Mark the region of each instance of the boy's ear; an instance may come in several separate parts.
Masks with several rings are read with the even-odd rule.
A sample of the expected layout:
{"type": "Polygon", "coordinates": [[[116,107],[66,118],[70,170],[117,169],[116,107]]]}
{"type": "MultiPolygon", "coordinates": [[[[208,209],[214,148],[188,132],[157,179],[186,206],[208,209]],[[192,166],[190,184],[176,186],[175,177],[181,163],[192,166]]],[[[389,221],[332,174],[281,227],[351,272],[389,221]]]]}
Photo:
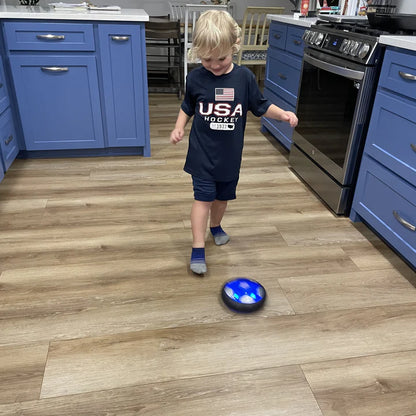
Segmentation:
{"type": "Polygon", "coordinates": [[[241,42],[241,38],[237,38],[236,42],[235,42],[238,46],[241,42]]]}

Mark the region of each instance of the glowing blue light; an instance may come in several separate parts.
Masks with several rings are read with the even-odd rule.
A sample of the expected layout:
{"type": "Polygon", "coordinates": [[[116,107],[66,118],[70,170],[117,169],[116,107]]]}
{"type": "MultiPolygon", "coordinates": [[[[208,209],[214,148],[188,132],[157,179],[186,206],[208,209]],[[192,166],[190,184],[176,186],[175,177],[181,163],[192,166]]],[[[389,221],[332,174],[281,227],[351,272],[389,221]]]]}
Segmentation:
{"type": "Polygon", "coordinates": [[[263,306],[266,296],[266,292],[263,286],[256,281],[245,278],[236,278],[238,279],[231,280],[225,283],[221,293],[222,299],[227,306],[238,312],[252,312],[263,306]]]}
{"type": "Polygon", "coordinates": [[[248,303],[260,301],[263,299],[264,295],[263,289],[259,283],[248,279],[240,278],[233,281],[228,282],[225,287],[225,291],[229,297],[234,299],[242,303],[247,303],[242,299],[246,299],[248,303]]]}

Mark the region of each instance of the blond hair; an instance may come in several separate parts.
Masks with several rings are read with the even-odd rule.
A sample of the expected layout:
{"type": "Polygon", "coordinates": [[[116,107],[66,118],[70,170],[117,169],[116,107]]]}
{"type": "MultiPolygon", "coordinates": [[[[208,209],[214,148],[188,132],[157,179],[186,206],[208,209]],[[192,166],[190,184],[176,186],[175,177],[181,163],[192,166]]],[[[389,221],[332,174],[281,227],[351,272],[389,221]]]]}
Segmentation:
{"type": "Polygon", "coordinates": [[[189,56],[190,60],[194,60],[202,58],[209,58],[213,53],[218,56],[224,56],[230,53],[235,54],[239,51],[239,46],[241,30],[237,23],[228,12],[219,10],[208,10],[201,14],[197,21],[193,37],[193,42],[192,47],[189,52],[189,56]]]}

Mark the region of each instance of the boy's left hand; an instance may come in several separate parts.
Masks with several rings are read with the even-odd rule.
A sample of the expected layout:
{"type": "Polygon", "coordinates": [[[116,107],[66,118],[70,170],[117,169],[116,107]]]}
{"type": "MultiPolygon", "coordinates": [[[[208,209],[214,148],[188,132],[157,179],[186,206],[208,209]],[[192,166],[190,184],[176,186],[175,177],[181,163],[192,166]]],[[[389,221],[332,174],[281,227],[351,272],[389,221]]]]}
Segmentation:
{"type": "Polygon", "coordinates": [[[293,112],[289,111],[285,111],[284,114],[284,118],[286,118],[282,121],[285,121],[289,123],[292,128],[296,127],[298,123],[298,119],[296,115],[293,112]]]}

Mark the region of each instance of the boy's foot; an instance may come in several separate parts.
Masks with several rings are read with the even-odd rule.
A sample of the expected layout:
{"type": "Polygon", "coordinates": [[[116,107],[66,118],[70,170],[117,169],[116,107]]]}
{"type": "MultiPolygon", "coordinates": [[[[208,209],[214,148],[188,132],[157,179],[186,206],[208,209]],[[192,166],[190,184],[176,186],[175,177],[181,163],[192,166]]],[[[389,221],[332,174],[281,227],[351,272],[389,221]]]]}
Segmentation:
{"type": "Polygon", "coordinates": [[[192,248],[192,251],[190,263],[190,270],[196,274],[201,275],[207,272],[207,267],[205,261],[205,249],[203,248],[192,248]]]}
{"type": "Polygon", "coordinates": [[[230,239],[229,235],[223,230],[221,226],[216,226],[218,227],[210,227],[211,234],[212,234],[216,245],[223,245],[227,243],[230,239]]]}

